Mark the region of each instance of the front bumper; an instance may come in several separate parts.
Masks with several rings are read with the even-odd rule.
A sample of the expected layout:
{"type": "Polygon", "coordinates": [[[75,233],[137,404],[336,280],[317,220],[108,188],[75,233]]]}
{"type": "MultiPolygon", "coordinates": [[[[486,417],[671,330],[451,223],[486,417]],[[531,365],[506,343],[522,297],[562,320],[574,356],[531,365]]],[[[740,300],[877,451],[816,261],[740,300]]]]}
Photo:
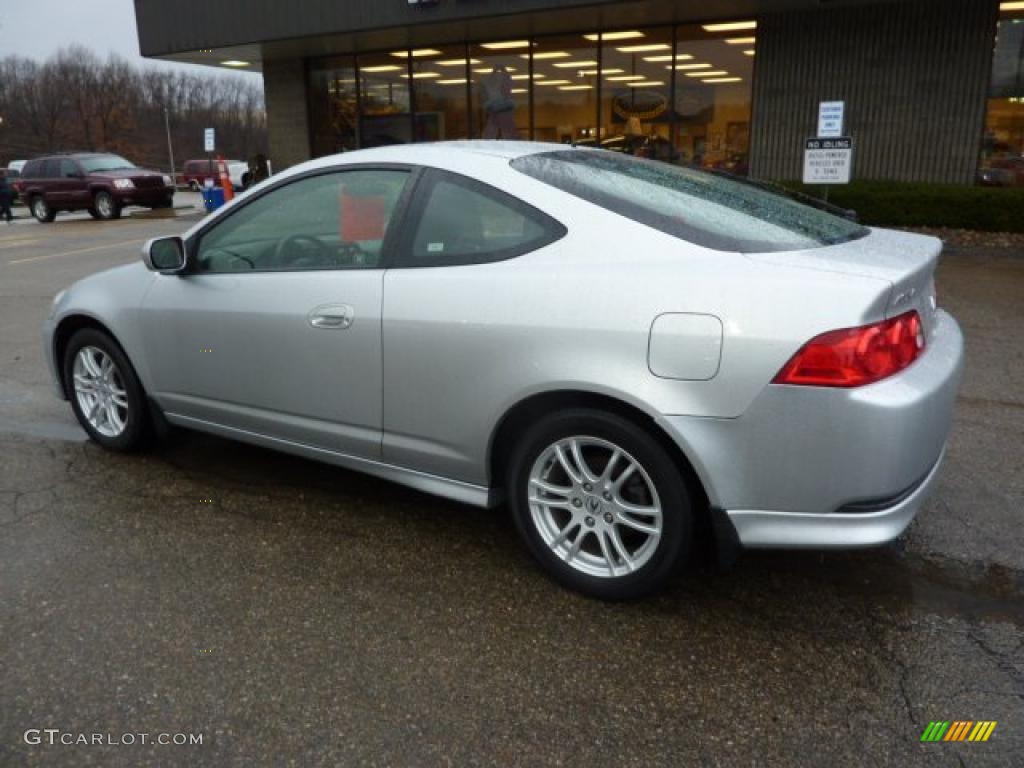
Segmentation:
{"type": "Polygon", "coordinates": [[[904,372],[874,384],[856,389],[842,389],[769,385],[743,415],[733,420],[670,416],[665,421],[693,463],[714,508],[724,510],[741,544],[747,547],[808,548],[854,548],[881,544],[896,538],[911,522],[934,483],[949,433],[963,366],[963,338],[954,318],[939,310],[927,352],[904,372]]]}
{"type": "Polygon", "coordinates": [[[123,205],[153,206],[173,201],[174,188],[162,186],[142,189],[136,188],[122,190],[114,189],[113,195],[118,204],[123,205]]]}

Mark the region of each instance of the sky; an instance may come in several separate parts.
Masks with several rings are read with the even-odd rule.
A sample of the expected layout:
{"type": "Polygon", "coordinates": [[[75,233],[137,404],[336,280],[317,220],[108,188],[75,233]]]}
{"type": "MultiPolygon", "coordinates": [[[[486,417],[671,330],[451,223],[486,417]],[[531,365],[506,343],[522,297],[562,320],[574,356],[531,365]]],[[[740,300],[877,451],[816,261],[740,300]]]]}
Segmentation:
{"type": "MultiPolygon", "coordinates": [[[[45,59],[60,49],[76,43],[91,49],[103,58],[110,52],[114,52],[139,65],[156,64],[163,67],[189,70],[212,74],[222,74],[224,70],[194,65],[167,63],[141,57],[139,52],[133,0],[0,0],[0,57],[15,54],[37,59],[45,59]]],[[[240,77],[259,77],[256,73],[230,73],[240,77]]]]}

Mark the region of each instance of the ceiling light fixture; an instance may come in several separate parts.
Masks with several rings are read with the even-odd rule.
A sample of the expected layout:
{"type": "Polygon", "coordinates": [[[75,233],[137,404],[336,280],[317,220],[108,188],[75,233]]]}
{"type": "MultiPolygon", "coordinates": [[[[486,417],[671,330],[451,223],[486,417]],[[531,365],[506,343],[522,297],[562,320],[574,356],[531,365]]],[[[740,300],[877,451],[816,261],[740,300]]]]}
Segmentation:
{"type": "MultiPolygon", "coordinates": [[[[560,58],[566,58],[570,56],[570,53],[562,51],[551,51],[547,52],[541,52],[532,54],[535,60],[542,60],[560,58]]],[[[529,59],[530,54],[520,54],[520,58],[529,59]]]]}
{"type": "Polygon", "coordinates": [[[557,68],[577,68],[594,67],[598,66],[598,62],[593,60],[584,60],[582,61],[556,62],[552,65],[557,68]]]}
{"type": "Polygon", "coordinates": [[[672,61],[674,59],[678,61],[685,60],[690,60],[694,57],[690,54],[678,54],[674,57],[671,55],[660,55],[643,57],[643,61],[655,63],[672,61]]]}
{"type": "Polygon", "coordinates": [[[632,31],[626,31],[599,33],[585,34],[584,38],[591,41],[597,41],[602,39],[606,41],[641,38],[645,36],[643,32],[634,30],[632,31]]]}
{"type": "Polygon", "coordinates": [[[368,73],[374,73],[402,70],[404,68],[397,65],[378,65],[376,66],[368,66],[360,67],[361,72],[368,73]]]}
{"type": "Polygon", "coordinates": [[[615,48],[620,52],[627,53],[636,53],[663,50],[668,50],[672,47],[666,43],[656,43],[654,44],[648,44],[624,46],[615,48]]]}
{"type": "Polygon", "coordinates": [[[686,77],[697,78],[721,76],[725,76],[729,74],[726,70],[715,70],[711,71],[686,72],[686,77]]]}
{"type": "Polygon", "coordinates": [[[751,36],[749,37],[744,37],[728,38],[723,41],[730,45],[750,45],[756,43],[756,37],[751,36]]]}
{"type": "Polygon", "coordinates": [[[702,82],[707,83],[726,83],[741,82],[743,78],[739,77],[722,77],[720,78],[710,78],[702,80],[702,82]]]}
{"type": "Polygon", "coordinates": [[[502,50],[507,49],[529,47],[531,43],[527,40],[512,40],[510,41],[503,41],[487,43],[482,43],[481,47],[491,50],[502,50]]]}
{"type": "Polygon", "coordinates": [[[757,25],[757,21],[741,21],[737,22],[716,23],[703,25],[704,30],[710,32],[735,31],[739,30],[756,29],[757,25]]]}
{"type": "Polygon", "coordinates": [[[223,66],[237,68],[246,67],[250,66],[250,62],[243,61],[237,60],[229,60],[220,62],[223,66]]]}

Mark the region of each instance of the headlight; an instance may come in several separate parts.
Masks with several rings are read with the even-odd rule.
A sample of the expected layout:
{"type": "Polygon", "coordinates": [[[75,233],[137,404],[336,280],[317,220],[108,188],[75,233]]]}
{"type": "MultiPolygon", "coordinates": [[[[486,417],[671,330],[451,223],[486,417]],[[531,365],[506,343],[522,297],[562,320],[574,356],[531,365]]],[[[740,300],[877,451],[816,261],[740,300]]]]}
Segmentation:
{"type": "Polygon", "coordinates": [[[173,180],[172,180],[171,176],[167,175],[163,175],[164,186],[170,187],[174,186],[173,180]]]}
{"type": "Polygon", "coordinates": [[[129,179],[115,179],[113,184],[116,189],[133,189],[135,184],[129,179]]]}

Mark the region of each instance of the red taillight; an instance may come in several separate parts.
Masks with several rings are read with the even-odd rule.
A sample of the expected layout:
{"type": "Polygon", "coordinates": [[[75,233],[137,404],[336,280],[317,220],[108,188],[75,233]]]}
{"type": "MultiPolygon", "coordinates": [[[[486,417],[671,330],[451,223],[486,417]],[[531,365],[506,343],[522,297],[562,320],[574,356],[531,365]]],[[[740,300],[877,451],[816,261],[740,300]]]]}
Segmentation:
{"type": "Polygon", "coordinates": [[[816,337],[802,347],[781,370],[772,381],[777,384],[836,387],[858,387],[881,380],[909,366],[924,351],[925,341],[918,312],[912,311],[897,317],[867,326],[831,331],[816,337]]]}

